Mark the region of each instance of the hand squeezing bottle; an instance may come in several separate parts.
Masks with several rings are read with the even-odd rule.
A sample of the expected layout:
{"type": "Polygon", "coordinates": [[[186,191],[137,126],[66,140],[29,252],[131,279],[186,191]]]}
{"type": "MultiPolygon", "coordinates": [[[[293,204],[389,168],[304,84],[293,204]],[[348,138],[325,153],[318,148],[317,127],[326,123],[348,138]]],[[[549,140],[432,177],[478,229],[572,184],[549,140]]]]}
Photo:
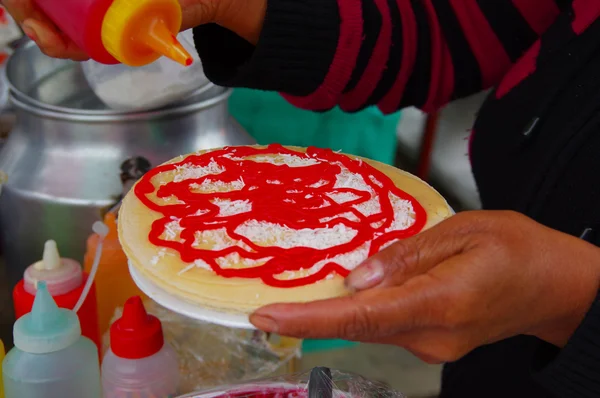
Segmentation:
{"type": "Polygon", "coordinates": [[[6,356],[3,363],[3,378],[6,398],[63,398],[67,397],[88,398],[101,398],[99,362],[96,347],[90,340],[82,336],[78,317],[72,310],[58,308],[48,291],[44,282],[39,282],[33,307],[31,312],[17,320],[13,329],[15,347],[6,356]]]}
{"type": "Polygon", "coordinates": [[[35,0],[37,4],[60,29],[95,61],[106,64],[122,63],[131,66],[142,66],[153,62],[163,55],[186,66],[193,62],[191,56],[181,45],[176,38],[182,24],[182,11],[178,0],[35,0]]]}

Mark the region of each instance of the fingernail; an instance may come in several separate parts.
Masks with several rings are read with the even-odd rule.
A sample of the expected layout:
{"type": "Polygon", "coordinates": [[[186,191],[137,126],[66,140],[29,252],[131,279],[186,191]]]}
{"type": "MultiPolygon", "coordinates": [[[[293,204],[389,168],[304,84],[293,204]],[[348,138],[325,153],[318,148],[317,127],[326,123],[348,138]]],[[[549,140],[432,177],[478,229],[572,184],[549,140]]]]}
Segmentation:
{"type": "Polygon", "coordinates": [[[32,40],[32,41],[36,42],[38,41],[38,37],[34,29],[29,26],[30,25],[24,24],[21,27],[26,36],[32,40]]]}
{"type": "Polygon", "coordinates": [[[261,315],[250,315],[250,322],[257,328],[265,332],[278,333],[279,328],[277,322],[273,319],[269,317],[261,315]]]}
{"type": "Polygon", "coordinates": [[[352,272],[350,274],[345,281],[347,288],[351,290],[364,290],[375,286],[382,282],[384,277],[384,272],[382,264],[377,261],[370,261],[361,265],[352,272]]]}

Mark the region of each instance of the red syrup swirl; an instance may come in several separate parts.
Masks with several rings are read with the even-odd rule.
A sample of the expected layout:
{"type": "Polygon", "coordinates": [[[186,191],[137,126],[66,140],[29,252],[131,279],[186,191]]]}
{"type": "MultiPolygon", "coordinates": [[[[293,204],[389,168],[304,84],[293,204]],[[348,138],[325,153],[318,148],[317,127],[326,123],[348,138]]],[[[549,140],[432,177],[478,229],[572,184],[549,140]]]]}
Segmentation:
{"type": "Polygon", "coordinates": [[[160,166],[145,174],[134,188],[135,195],[150,209],[164,215],[153,223],[148,240],[156,246],[173,249],[179,252],[181,260],[186,263],[202,260],[208,264],[216,274],[226,278],[259,278],[267,285],[279,288],[290,288],[312,284],[325,278],[333,272],[345,278],[350,271],[335,262],[328,262],[316,273],[301,278],[285,280],[275,277],[286,271],[296,271],[313,267],[318,262],[356,250],[371,240],[369,256],[373,255],[389,242],[413,236],[422,230],[427,220],[426,212],[416,199],[396,187],[388,176],[366,163],[326,149],[310,147],[305,153],[286,148],[277,143],[264,148],[244,146],[224,148],[202,154],[188,156],[180,162],[160,166]],[[259,246],[246,237],[235,232],[238,227],[251,220],[284,226],[295,230],[326,228],[342,224],[356,231],[356,235],[348,242],[324,249],[305,247],[284,248],[275,246],[259,246]],[[363,177],[364,181],[378,196],[381,212],[367,216],[353,207],[371,200],[370,192],[351,188],[334,188],[338,174],[343,170],[340,165],[363,177]],[[212,162],[218,164],[223,172],[161,185],[157,190],[151,179],[161,173],[185,167],[206,167],[212,162]],[[193,247],[197,232],[224,229],[232,240],[244,242],[251,250],[235,245],[217,251],[193,247]],[[394,220],[394,211],[389,193],[412,203],[415,219],[411,226],[403,230],[386,232],[394,220]],[[294,156],[305,159],[315,159],[317,163],[298,167],[286,165],[252,161],[247,157],[278,154],[294,156]],[[194,192],[190,184],[201,184],[208,179],[210,183],[218,181],[226,184],[241,180],[245,183],[243,189],[226,192],[194,192]],[[221,267],[216,260],[234,253],[248,260],[270,259],[261,265],[239,269],[221,267]],[[251,211],[227,216],[219,215],[220,207],[211,202],[215,200],[248,201],[252,207],[251,211]],[[178,218],[181,228],[180,241],[162,239],[166,224],[178,218]],[[342,204],[337,203],[328,195],[350,192],[357,197],[342,204]],[[177,204],[158,204],[148,197],[154,192],[158,198],[177,197],[177,204]],[[357,218],[352,220],[341,215],[351,213],[357,218]],[[333,217],[327,223],[320,220],[333,217]]]}

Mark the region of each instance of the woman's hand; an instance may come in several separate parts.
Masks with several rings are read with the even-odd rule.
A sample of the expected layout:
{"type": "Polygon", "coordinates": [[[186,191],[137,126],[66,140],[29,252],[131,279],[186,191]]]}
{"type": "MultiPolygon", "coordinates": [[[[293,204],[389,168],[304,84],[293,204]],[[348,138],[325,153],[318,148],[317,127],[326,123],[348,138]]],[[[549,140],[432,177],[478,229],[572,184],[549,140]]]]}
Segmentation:
{"type": "Polygon", "coordinates": [[[2,0],[2,4],[21,27],[26,35],[37,44],[46,55],[57,58],[65,58],[80,61],[87,60],[89,57],[71,40],[63,34],[41,10],[37,6],[33,0],[2,0]]]}
{"type": "Polygon", "coordinates": [[[428,231],[393,245],[373,257],[350,274],[345,283],[356,293],[346,297],[304,304],[276,304],[259,309],[251,317],[252,323],[262,330],[299,338],[340,338],[357,341],[392,344],[406,348],[424,360],[434,363],[456,360],[477,347],[520,334],[534,335],[558,346],[564,345],[580,323],[597,294],[600,284],[600,249],[579,239],[545,227],[517,213],[476,211],[459,214],[428,231]]]}
{"type": "MultiPolygon", "coordinates": [[[[266,8],[266,0],[180,0],[183,14],[182,31],[205,23],[217,23],[233,31],[250,42],[256,44],[262,27],[266,8]]],[[[2,3],[30,39],[34,41],[46,55],[56,58],[64,58],[79,61],[88,60],[88,55],[63,33],[37,6],[33,0],[3,0],[2,3]]]]}
{"type": "Polygon", "coordinates": [[[252,44],[257,44],[261,32],[266,12],[267,0],[179,0],[181,4],[183,12],[183,16],[182,31],[204,24],[211,23],[216,23],[232,31],[252,44]]]}

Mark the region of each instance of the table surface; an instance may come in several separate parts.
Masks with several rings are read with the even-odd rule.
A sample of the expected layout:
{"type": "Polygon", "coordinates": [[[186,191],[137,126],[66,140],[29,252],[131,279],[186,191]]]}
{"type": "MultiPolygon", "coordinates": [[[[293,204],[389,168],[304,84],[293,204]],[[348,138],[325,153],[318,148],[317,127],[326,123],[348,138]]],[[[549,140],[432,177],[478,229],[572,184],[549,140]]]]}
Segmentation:
{"type": "Polygon", "coordinates": [[[323,366],[353,372],[372,380],[380,381],[412,398],[432,398],[438,395],[440,385],[441,367],[424,363],[406,351],[400,348],[381,345],[360,344],[352,347],[311,353],[303,356],[299,365],[302,370],[308,370],[316,366],[323,366]]]}

